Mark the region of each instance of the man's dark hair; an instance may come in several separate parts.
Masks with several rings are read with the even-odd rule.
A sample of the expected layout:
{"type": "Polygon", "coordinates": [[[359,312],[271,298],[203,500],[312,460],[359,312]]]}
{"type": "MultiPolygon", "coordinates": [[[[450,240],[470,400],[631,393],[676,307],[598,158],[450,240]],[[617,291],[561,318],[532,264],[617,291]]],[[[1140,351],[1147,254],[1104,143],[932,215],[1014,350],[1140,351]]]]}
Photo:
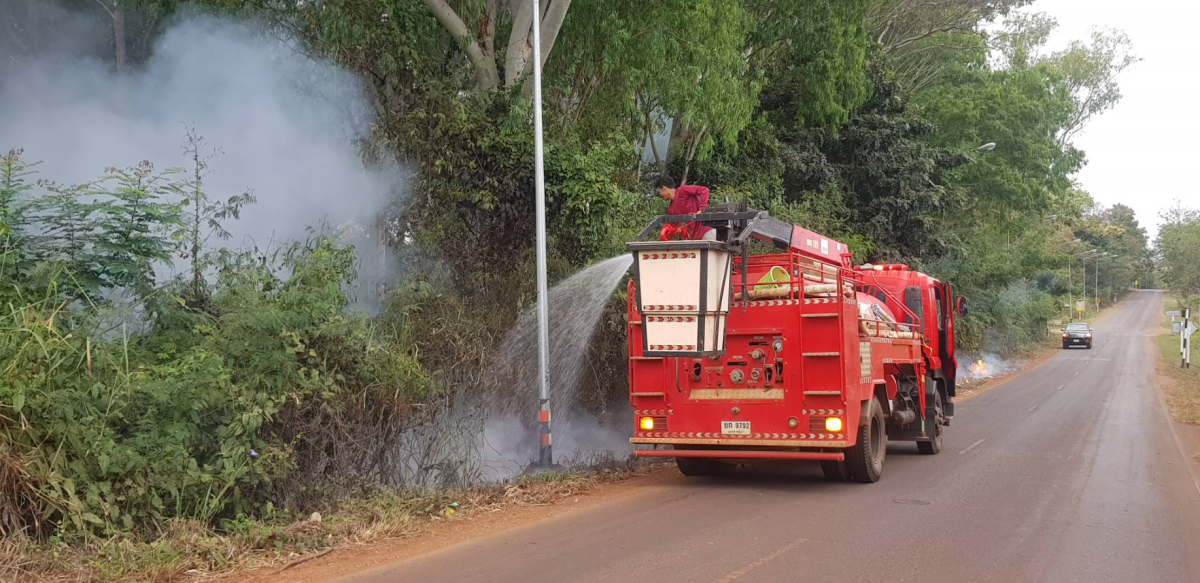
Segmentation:
{"type": "Polygon", "coordinates": [[[676,184],[674,180],[670,177],[666,175],[660,175],[656,181],[656,189],[664,187],[673,189],[676,188],[676,184]]]}

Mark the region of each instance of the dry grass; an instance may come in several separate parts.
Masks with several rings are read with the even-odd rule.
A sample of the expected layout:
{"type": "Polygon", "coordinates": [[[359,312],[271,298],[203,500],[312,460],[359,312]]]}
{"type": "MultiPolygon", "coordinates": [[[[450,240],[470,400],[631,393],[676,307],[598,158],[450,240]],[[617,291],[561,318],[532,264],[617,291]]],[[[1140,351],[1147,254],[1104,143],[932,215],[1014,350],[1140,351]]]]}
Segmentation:
{"type": "Polygon", "coordinates": [[[195,521],[173,521],[156,539],[140,540],[119,536],[103,541],[87,541],[69,545],[56,541],[36,543],[21,535],[0,538],[0,581],[51,583],[106,581],[168,582],[231,573],[239,570],[269,566],[282,567],[322,550],[339,546],[418,536],[438,522],[457,519],[465,513],[496,512],[512,506],[543,506],[574,497],[603,483],[620,481],[648,473],[656,465],[601,457],[592,468],[521,476],[508,483],[462,490],[413,494],[379,487],[343,503],[323,517],[310,516],[299,520],[257,520],[242,518],[223,521],[216,530],[195,521]]]}
{"type": "Polygon", "coordinates": [[[1169,380],[1162,385],[1168,407],[1175,420],[1187,424],[1200,425],[1200,368],[1180,368],[1180,362],[1177,336],[1170,334],[1159,335],[1160,361],[1159,371],[1169,380]]]}
{"type": "MultiPolygon", "coordinates": [[[[1170,318],[1164,315],[1162,323],[1167,332],[1158,337],[1160,361],[1159,372],[1168,379],[1162,386],[1168,408],[1176,421],[1200,426],[1200,368],[1180,368],[1179,341],[1178,336],[1170,333],[1170,318]]],[[[1172,298],[1168,298],[1165,303],[1166,309],[1173,309],[1176,304],[1172,298]]],[[[1200,361],[1200,354],[1194,350],[1193,360],[1200,361]]]]}

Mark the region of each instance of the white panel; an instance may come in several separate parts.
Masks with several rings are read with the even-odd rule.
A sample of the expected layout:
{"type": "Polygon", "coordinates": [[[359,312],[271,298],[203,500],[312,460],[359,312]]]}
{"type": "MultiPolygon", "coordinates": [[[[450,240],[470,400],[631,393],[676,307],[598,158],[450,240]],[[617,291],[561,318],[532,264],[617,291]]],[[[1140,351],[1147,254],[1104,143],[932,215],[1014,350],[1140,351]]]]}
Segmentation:
{"type": "Polygon", "coordinates": [[[638,250],[638,278],[640,309],[645,318],[644,327],[648,349],[654,352],[708,352],[722,350],[724,345],[724,318],[729,309],[731,277],[731,254],[726,250],[689,247],[693,243],[684,241],[655,250],[638,250]],[[705,289],[706,297],[701,299],[701,256],[707,258],[705,289]],[[697,345],[700,321],[699,312],[703,309],[709,314],[704,317],[704,337],[701,344],[697,345]]]}

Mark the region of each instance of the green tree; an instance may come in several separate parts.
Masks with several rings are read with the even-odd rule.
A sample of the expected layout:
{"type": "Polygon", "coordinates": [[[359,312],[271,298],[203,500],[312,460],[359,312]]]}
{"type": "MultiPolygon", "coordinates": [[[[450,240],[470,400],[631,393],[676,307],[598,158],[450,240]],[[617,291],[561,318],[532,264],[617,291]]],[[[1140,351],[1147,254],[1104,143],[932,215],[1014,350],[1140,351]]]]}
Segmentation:
{"type": "Polygon", "coordinates": [[[545,0],[542,4],[543,15],[535,19],[532,2],[489,0],[457,3],[457,8],[445,0],[421,0],[445,30],[458,44],[475,72],[478,90],[488,91],[521,87],[532,70],[533,44],[533,26],[536,19],[540,28],[542,64],[551,55],[572,0],[545,0]],[[497,35],[498,31],[507,30],[507,38],[497,35]]]}
{"type": "MultiPolygon", "coordinates": [[[[25,163],[21,158],[23,151],[19,149],[13,149],[0,158],[0,281],[15,283],[19,285],[26,280],[32,266],[23,231],[26,225],[29,200],[22,200],[33,185],[27,180],[35,174],[36,164],[25,163]]],[[[0,297],[12,290],[1,289],[0,297]]]]}
{"type": "Polygon", "coordinates": [[[1197,259],[1200,254],[1200,212],[1186,208],[1177,206],[1164,213],[1155,246],[1163,281],[1171,291],[1182,297],[1189,305],[1193,305],[1194,296],[1200,295],[1200,263],[1197,259]]]}
{"type": "Polygon", "coordinates": [[[107,174],[86,191],[86,196],[96,200],[86,205],[90,206],[89,245],[83,252],[93,254],[104,288],[131,291],[143,299],[155,288],[155,264],[171,261],[184,235],[180,209],[181,184],[173,178],[181,172],[177,168],[158,172],[150,162],[144,161],[136,166],[124,169],[108,168],[107,174]]]}
{"type": "Polygon", "coordinates": [[[227,241],[232,235],[223,227],[222,221],[239,219],[242,207],[257,201],[250,191],[232,196],[223,201],[211,199],[204,187],[204,180],[208,174],[209,162],[215,152],[204,152],[205,140],[192,128],[187,128],[186,133],[187,142],[183,150],[193,163],[190,181],[180,188],[183,196],[181,203],[183,214],[182,221],[185,226],[184,239],[185,250],[182,256],[190,260],[191,282],[186,300],[195,306],[200,307],[207,303],[207,287],[204,281],[204,272],[211,262],[205,253],[207,244],[212,237],[227,241]]]}

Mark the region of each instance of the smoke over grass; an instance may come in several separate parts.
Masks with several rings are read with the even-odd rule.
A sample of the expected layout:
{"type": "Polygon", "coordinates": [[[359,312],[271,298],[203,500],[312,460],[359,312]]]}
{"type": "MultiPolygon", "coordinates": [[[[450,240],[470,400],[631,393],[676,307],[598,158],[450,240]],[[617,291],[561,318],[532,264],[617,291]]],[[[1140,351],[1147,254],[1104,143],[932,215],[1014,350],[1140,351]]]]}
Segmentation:
{"type": "Polygon", "coordinates": [[[225,225],[232,235],[230,244],[270,248],[274,242],[305,237],[308,226],[354,223],[370,227],[384,207],[404,195],[405,173],[396,163],[364,164],[361,147],[369,137],[374,113],[358,79],[336,66],[307,57],[290,41],[259,25],[208,16],[195,16],[179,21],[162,35],[144,66],[118,75],[106,60],[82,56],[78,50],[50,51],[39,57],[0,60],[0,148],[24,147],[27,159],[44,161],[39,174],[63,182],[86,182],[102,174],[106,166],[126,167],[147,159],[160,168],[189,166],[182,148],[185,126],[194,127],[218,153],[212,158],[206,185],[211,197],[223,199],[252,189],[259,202],[244,209],[241,220],[225,225]]]}

